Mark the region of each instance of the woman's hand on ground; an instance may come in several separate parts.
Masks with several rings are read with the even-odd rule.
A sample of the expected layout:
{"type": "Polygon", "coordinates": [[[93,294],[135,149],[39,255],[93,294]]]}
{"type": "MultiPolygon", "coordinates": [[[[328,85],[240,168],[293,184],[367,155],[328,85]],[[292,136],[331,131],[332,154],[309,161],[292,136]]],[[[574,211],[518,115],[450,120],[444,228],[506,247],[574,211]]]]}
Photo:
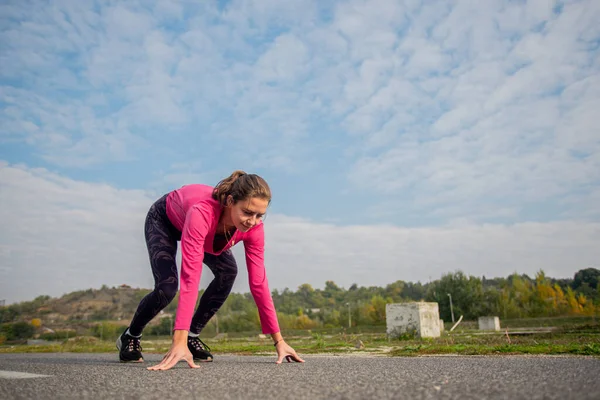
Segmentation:
{"type": "Polygon", "coordinates": [[[171,368],[177,364],[181,360],[185,360],[191,368],[200,368],[200,366],[195,364],[193,360],[193,356],[187,347],[187,345],[176,345],[174,344],[166,355],[165,355],[160,363],[154,366],[146,368],[149,370],[167,370],[171,368]]]}
{"type": "Polygon", "coordinates": [[[194,363],[193,357],[187,346],[187,331],[182,331],[178,330],[174,332],[173,343],[170,349],[159,364],[146,368],[149,370],[167,370],[173,367],[181,360],[183,360],[187,362],[190,368],[200,368],[200,366],[194,363]]]}
{"type": "Polygon", "coordinates": [[[290,346],[283,340],[281,340],[275,345],[278,356],[277,364],[281,364],[284,358],[288,361],[288,363],[292,361],[304,363],[305,361],[299,357],[295,350],[290,346]]]}

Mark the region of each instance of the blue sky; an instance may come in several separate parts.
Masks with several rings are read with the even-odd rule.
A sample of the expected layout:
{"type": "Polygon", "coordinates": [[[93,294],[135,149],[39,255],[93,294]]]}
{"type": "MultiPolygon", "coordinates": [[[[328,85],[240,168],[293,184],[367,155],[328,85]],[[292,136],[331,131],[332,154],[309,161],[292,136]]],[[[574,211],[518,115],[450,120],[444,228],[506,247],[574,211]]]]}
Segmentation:
{"type": "MultiPolygon", "coordinates": [[[[595,1],[331,1],[235,1],[221,2],[167,1],[57,2],[6,1],[0,7],[0,215],[5,223],[0,238],[0,297],[12,301],[108,284],[152,287],[141,230],[145,211],[160,194],[195,181],[213,185],[236,168],[263,175],[275,192],[267,223],[267,269],[272,288],[294,288],[305,282],[321,288],[329,278],[341,285],[384,285],[396,280],[425,281],[459,269],[477,276],[505,276],[513,272],[533,274],[542,267],[550,277],[571,277],[579,268],[600,267],[600,130],[595,117],[600,109],[600,3],[595,1]]],[[[242,272],[235,290],[248,291],[242,272]]],[[[212,275],[206,268],[201,285],[205,286],[212,275]]]]}

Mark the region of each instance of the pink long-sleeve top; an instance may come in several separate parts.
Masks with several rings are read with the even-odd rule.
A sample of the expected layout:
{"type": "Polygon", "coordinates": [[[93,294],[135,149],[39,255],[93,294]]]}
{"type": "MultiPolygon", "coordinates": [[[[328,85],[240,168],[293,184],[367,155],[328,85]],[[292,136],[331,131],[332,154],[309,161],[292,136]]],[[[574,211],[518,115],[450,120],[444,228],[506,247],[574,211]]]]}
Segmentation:
{"type": "Polygon", "coordinates": [[[233,243],[243,242],[249,278],[249,287],[258,309],[263,334],[269,334],[279,332],[279,327],[276,312],[267,280],[264,262],[264,228],[262,221],[246,232],[236,231],[231,241],[222,249],[214,249],[213,244],[219,219],[224,207],[216,200],[212,198],[213,187],[198,184],[184,186],[169,193],[166,203],[167,216],[171,222],[181,233],[181,246],[182,258],[179,302],[176,314],[174,329],[189,330],[197,298],[203,263],[204,253],[218,255],[231,248],[233,243]]]}

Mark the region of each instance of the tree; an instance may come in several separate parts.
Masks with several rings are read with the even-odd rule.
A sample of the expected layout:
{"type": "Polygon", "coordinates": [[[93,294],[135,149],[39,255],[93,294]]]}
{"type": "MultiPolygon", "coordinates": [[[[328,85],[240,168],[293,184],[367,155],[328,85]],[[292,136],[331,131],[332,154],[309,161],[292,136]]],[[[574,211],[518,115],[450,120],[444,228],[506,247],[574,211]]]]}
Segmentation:
{"type": "Polygon", "coordinates": [[[581,304],[580,304],[576,295],[574,291],[569,287],[568,289],[567,287],[566,299],[569,307],[569,313],[572,314],[580,314],[583,312],[583,308],[581,304]]]}
{"type": "MultiPolygon", "coordinates": [[[[91,334],[104,340],[109,340],[116,339],[122,332],[122,326],[115,324],[106,322],[102,322],[97,324],[92,325],[91,330],[91,334]]],[[[151,327],[148,332],[152,334],[153,327],[151,327]]]]}
{"type": "Polygon", "coordinates": [[[329,300],[329,304],[333,304],[344,301],[345,292],[340,288],[332,281],[328,280],[325,284],[325,288],[323,291],[323,297],[328,300],[329,300]]]}
{"type": "Polygon", "coordinates": [[[497,315],[501,314],[501,310],[502,294],[501,290],[493,286],[484,287],[483,294],[482,306],[480,311],[482,315],[497,315]]]}
{"type": "Polygon", "coordinates": [[[547,316],[557,314],[558,308],[556,291],[546,277],[544,271],[540,270],[536,275],[535,288],[532,299],[533,301],[533,305],[532,310],[533,316],[547,316]]]}
{"type": "MultiPolygon", "coordinates": [[[[343,290],[337,286],[334,281],[329,280],[325,282],[325,292],[328,293],[337,293],[343,290]]],[[[355,283],[354,286],[356,285],[355,283]]]]}
{"type": "Polygon", "coordinates": [[[0,323],[6,323],[15,321],[20,314],[20,313],[16,306],[13,305],[9,306],[0,307],[0,323]]]}
{"type": "Polygon", "coordinates": [[[600,279],[600,270],[593,268],[589,268],[580,270],[575,274],[574,279],[572,283],[572,289],[576,290],[580,289],[586,283],[590,288],[594,290],[598,290],[598,286],[600,279]]]}
{"type": "Polygon", "coordinates": [[[294,324],[294,328],[297,329],[311,329],[317,327],[318,324],[314,321],[309,318],[308,316],[303,314],[304,315],[297,316],[294,324]]]}
{"type": "Polygon", "coordinates": [[[400,280],[397,281],[391,284],[387,285],[386,290],[385,288],[386,295],[392,298],[394,302],[400,302],[402,299],[403,294],[403,290],[405,286],[404,282],[400,280]]]}
{"type": "Polygon", "coordinates": [[[376,325],[383,324],[386,322],[386,304],[393,302],[391,298],[385,299],[381,295],[377,295],[372,297],[370,304],[369,315],[372,323],[376,325]]]}
{"type": "Polygon", "coordinates": [[[164,317],[160,319],[159,324],[154,326],[150,327],[149,332],[150,335],[171,335],[173,327],[173,321],[171,317],[164,317]]]}
{"type": "Polygon", "coordinates": [[[482,309],[483,293],[482,284],[479,278],[472,276],[467,277],[461,270],[457,272],[443,275],[441,279],[432,283],[429,289],[427,296],[427,300],[438,302],[440,309],[440,318],[447,320],[451,320],[451,315],[450,302],[448,294],[452,296],[453,307],[455,316],[463,315],[465,319],[473,319],[479,317],[482,309]]]}
{"type": "Polygon", "coordinates": [[[402,293],[403,297],[410,300],[416,301],[420,301],[426,298],[428,289],[419,282],[416,283],[408,282],[404,286],[402,293]]]}
{"type": "Polygon", "coordinates": [[[531,301],[533,294],[533,286],[530,278],[525,275],[514,274],[509,277],[507,291],[508,289],[508,298],[509,312],[507,313],[509,318],[518,318],[531,316],[531,301]]]}
{"type": "Polygon", "coordinates": [[[15,323],[3,324],[0,328],[0,332],[5,336],[7,340],[12,340],[27,339],[32,337],[35,332],[35,328],[31,324],[24,322],[17,322],[15,323]]]}
{"type": "Polygon", "coordinates": [[[558,283],[555,283],[554,288],[556,294],[556,298],[555,302],[557,311],[557,315],[564,315],[568,313],[568,303],[565,294],[563,290],[559,285],[558,283]]]}

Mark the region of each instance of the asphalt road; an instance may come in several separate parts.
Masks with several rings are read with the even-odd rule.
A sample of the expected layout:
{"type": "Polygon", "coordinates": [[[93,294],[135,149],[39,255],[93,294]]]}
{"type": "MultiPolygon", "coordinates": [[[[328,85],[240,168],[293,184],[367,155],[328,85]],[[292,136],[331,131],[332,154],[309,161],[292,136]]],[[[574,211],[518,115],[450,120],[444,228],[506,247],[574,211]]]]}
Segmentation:
{"type": "Polygon", "coordinates": [[[461,357],[457,356],[405,358],[342,356],[306,356],[304,364],[274,364],[275,357],[223,356],[216,355],[215,361],[195,370],[189,369],[184,362],[169,371],[146,371],[146,367],[160,360],[161,356],[148,354],[146,364],[123,364],[118,362],[116,354],[0,354],[0,399],[181,399],[451,399],[600,399],[600,359],[577,357],[528,356],[461,357]]]}

